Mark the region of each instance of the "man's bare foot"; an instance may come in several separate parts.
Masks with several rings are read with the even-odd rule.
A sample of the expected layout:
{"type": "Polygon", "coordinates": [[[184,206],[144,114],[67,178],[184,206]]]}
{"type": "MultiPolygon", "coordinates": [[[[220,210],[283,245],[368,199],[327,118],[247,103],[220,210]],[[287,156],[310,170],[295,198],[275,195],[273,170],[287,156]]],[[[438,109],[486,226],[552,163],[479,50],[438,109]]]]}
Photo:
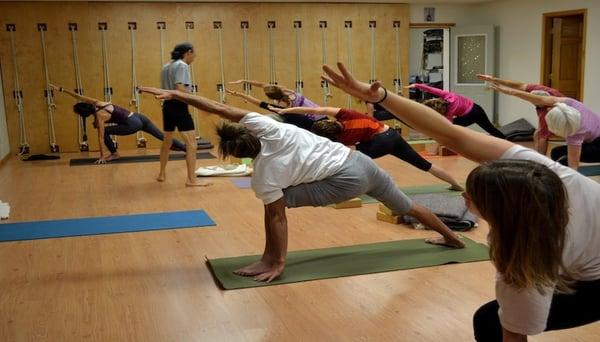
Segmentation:
{"type": "Polygon", "coordinates": [[[265,262],[261,260],[262,261],[259,261],[249,265],[233,271],[234,274],[242,276],[254,276],[265,272],[269,270],[271,266],[270,263],[265,262]]]}
{"type": "Polygon", "coordinates": [[[437,245],[441,245],[454,248],[464,248],[465,246],[464,242],[463,242],[458,238],[452,239],[448,239],[442,236],[438,236],[440,237],[430,238],[426,239],[425,242],[430,244],[437,245]]]}
{"type": "Polygon", "coordinates": [[[159,174],[157,178],[155,179],[159,182],[163,182],[167,179],[166,178],[165,174],[159,174]]]}
{"type": "Polygon", "coordinates": [[[192,181],[188,180],[186,183],[186,186],[191,187],[204,187],[212,185],[212,182],[204,181],[200,181],[196,180],[192,181]]]}
{"type": "Polygon", "coordinates": [[[257,262],[242,268],[234,271],[233,273],[238,275],[245,276],[254,276],[254,280],[261,281],[270,282],[280,276],[284,269],[285,265],[284,263],[273,263],[265,262],[261,260],[257,262]]]}
{"type": "Polygon", "coordinates": [[[451,185],[448,189],[454,191],[464,191],[464,188],[461,186],[457,184],[453,184],[455,185],[451,185]]]}

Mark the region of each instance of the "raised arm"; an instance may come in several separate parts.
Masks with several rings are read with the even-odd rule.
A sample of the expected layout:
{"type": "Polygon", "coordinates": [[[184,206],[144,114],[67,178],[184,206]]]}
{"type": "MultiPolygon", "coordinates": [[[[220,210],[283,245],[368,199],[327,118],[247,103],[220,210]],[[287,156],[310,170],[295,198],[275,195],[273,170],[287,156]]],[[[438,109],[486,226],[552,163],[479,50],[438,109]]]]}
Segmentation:
{"type": "Polygon", "coordinates": [[[245,93],[233,91],[228,89],[225,89],[227,93],[233,96],[240,97],[244,99],[246,101],[258,106],[260,106],[261,101],[254,97],[250,95],[245,94],[245,93]]]}
{"type": "Polygon", "coordinates": [[[287,108],[280,109],[274,108],[271,109],[282,115],[289,114],[298,114],[311,115],[309,114],[318,115],[324,115],[331,116],[335,117],[340,110],[340,108],[332,107],[291,107],[287,108]]]}
{"type": "Polygon", "coordinates": [[[229,82],[229,84],[250,84],[250,85],[258,87],[263,88],[271,84],[267,83],[261,82],[255,80],[251,80],[242,79],[238,80],[229,82]]]}
{"type": "Polygon", "coordinates": [[[339,73],[327,66],[322,67],[327,76],[321,76],[325,80],[349,94],[369,102],[378,103],[411,126],[423,133],[432,137],[440,143],[474,161],[479,162],[498,159],[507,150],[514,145],[510,142],[493,137],[458,126],[452,124],[432,109],[420,104],[387,91],[377,82],[370,85],[357,80],[350,74],[342,63],[338,63],[339,73]]]}
{"type": "Polygon", "coordinates": [[[529,102],[533,104],[538,107],[549,107],[553,106],[556,102],[562,102],[563,98],[552,96],[543,96],[537,95],[524,91],[507,87],[496,83],[491,83],[490,88],[505,94],[514,96],[529,102]]]}
{"type": "Polygon", "coordinates": [[[152,94],[158,99],[162,99],[166,100],[175,99],[188,104],[206,112],[212,113],[234,122],[239,122],[249,111],[230,106],[199,96],[186,93],[176,90],[167,90],[149,87],[139,87],[140,91],[152,94]]]}
{"type": "Polygon", "coordinates": [[[65,88],[57,86],[53,84],[48,84],[50,87],[54,89],[67,94],[73,97],[79,101],[91,104],[93,104],[99,107],[105,106],[105,105],[109,103],[93,98],[78,94],[65,88]]]}
{"type": "Polygon", "coordinates": [[[450,92],[437,88],[425,85],[426,84],[417,83],[413,83],[415,84],[411,84],[408,88],[415,88],[428,93],[432,94],[437,97],[441,97],[442,98],[450,94],[450,92]]]}
{"type": "Polygon", "coordinates": [[[479,74],[478,73],[477,78],[484,81],[496,83],[507,87],[524,91],[526,91],[527,85],[527,83],[525,83],[518,81],[510,80],[506,80],[494,77],[494,76],[483,74],[479,74]]]}

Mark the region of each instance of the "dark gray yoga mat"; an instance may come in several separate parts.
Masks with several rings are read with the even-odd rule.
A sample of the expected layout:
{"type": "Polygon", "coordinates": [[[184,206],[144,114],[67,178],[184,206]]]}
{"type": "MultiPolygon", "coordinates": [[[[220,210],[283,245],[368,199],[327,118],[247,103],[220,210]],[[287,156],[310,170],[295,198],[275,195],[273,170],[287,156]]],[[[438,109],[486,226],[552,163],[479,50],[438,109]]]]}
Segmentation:
{"type": "MultiPolygon", "coordinates": [[[[106,163],[108,164],[120,164],[127,163],[150,162],[158,162],[160,159],[160,155],[141,155],[137,156],[123,156],[118,159],[106,163]]],[[[93,165],[98,158],[97,157],[93,158],[76,158],[70,160],[70,166],[93,165]]],[[[169,160],[185,160],[185,153],[173,153],[169,155],[169,160]]],[[[211,154],[207,152],[197,152],[197,159],[214,159],[215,157],[211,154]]]]}

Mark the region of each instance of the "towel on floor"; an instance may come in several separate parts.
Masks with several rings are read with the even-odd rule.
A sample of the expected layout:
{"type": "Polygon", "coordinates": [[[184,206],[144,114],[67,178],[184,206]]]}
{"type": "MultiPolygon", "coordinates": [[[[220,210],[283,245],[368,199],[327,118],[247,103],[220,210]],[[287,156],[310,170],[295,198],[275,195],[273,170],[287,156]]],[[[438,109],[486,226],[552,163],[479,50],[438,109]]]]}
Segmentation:
{"type": "MultiPolygon", "coordinates": [[[[443,194],[419,194],[410,197],[414,202],[423,206],[429,209],[445,223],[450,229],[458,231],[466,231],[476,226],[477,217],[470,213],[467,208],[462,197],[463,196],[450,196],[443,194]]],[[[424,226],[418,226],[419,222],[413,217],[404,215],[403,220],[414,225],[419,228],[424,226]]]]}
{"type": "Polygon", "coordinates": [[[532,140],[535,129],[526,119],[522,118],[505,125],[498,129],[506,136],[507,140],[512,141],[528,141],[532,140]]]}
{"type": "Polygon", "coordinates": [[[226,164],[228,165],[209,166],[201,167],[196,170],[195,173],[197,177],[220,176],[227,176],[234,177],[247,176],[252,173],[252,168],[245,164],[226,164]]]}

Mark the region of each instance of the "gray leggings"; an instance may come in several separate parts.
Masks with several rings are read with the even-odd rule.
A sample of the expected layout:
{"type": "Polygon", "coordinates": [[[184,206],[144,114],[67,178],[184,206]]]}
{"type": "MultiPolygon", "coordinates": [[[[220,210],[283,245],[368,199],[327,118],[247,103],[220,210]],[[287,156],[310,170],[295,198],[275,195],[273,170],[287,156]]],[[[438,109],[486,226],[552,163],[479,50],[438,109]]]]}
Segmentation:
{"type": "MultiPolygon", "coordinates": [[[[111,153],[115,153],[117,149],[110,136],[113,135],[122,136],[134,134],[141,130],[153,136],[157,139],[162,141],[164,137],[163,133],[151,122],[151,120],[141,113],[134,113],[128,117],[126,121],[113,126],[109,126],[105,127],[104,136],[104,140],[105,144],[111,153]]],[[[186,151],[185,144],[176,139],[173,139],[173,150],[186,151]]]]}
{"type": "Polygon", "coordinates": [[[360,152],[352,151],[342,167],[337,173],[323,180],[292,186],[283,190],[285,202],[288,208],[307,206],[324,206],[345,201],[366,193],[370,196],[378,200],[398,215],[406,214],[412,207],[412,200],[398,189],[391,177],[375,163],[372,159],[360,152]]]}

